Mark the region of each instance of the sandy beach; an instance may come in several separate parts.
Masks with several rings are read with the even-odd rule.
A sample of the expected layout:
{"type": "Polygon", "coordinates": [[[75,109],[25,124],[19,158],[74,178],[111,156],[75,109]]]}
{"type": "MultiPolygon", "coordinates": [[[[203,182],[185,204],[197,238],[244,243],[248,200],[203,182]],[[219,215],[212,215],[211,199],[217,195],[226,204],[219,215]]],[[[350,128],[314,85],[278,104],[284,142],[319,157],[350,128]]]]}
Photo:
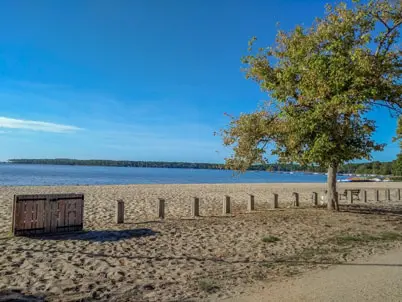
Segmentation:
{"type": "Polygon", "coordinates": [[[338,235],[367,233],[374,234],[393,231],[402,231],[400,215],[402,204],[396,201],[396,190],[391,190],[392,202],[385,202],[385,193],[381,191],[379,203],[374,204],[374,188],[402,188],[399,183],[360,183],[356,184],[340,184],[340,191],[346,188],[368,188],[368,205],[361,205],[357,201],[348,212],[330,213],[323,209],[312,207],[311,193],[325,191],[326,184],[261,184],[169,185],[85,186],[63,187],[0,187],[0,290],[14,290],[33,297],[53,301],[89,301],[94,299],[108,301],[179,301],[218,300],[238,295],[268,281],[289,277],[317,267],[327,267],[331,262],[347,261],[399,245],[398,241],[370,242],[360,245],[343,246],[341,250],[332,240],[338,235]],[[41,238],[10,237],[13,194],[37,194],[41,193],[85,193],[85,232],[81,234],[41,238]],[[115,204],[118,199],[124,199],[126,211],[126,222],[121,225],[114,224],[115,204]],[[193,196],[200,197],[201,218],[190,219],[190,202],[193,196]],[[166,199],[166,219],[162,221],[156,219],[156,202],[158,198],[166,199]],[[230,195],[233,206],[233,215],[222,217],[222,200],[225,195],[230,195]],[[255,196],[256,212],[247,213],[248,193],[255,196]],[[292,192],[300,192],[300,208],[292,207],[292,192]],[[303,265],[290,265],[287,261],[303,256],[306,261],[303,265]],[[272,209],[272,193],[279,194],[279,209],[272,209]],[[381,209],[382,215],[361,215],[368,209],[381,209]],[[270,236],[277,241],[264,240],[270,236]]]}

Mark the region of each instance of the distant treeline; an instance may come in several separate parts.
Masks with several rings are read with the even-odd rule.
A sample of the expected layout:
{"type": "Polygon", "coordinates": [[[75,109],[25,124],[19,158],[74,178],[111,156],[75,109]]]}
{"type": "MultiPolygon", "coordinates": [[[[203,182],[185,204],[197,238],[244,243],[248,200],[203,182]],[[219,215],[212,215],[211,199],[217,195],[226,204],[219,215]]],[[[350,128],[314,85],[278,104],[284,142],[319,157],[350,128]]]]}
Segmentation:
{"type": "MultiPolygon", "coordinates": [[[[53,165],[69,165],[92,166],[103,166],[126,167],[138,167],[161,168],[175,168],[198,169],[225,169],[224,164],[204,163],[176,162],[142,161],[127,161],[105,160],[88,160],[66,159],[10,159],[9,162],[15,164],[30,164],[53,165]]],[[[392,162],[380,162],[346,164],[339,167],[339,173],[373,174],[386,175],[390,175],[392,172],[392,162]]],[[[290,164],[274,163],[272,164],[251,166],[248,170],[263,171],[282,171],[287,172],[296,171],[313,172],[324,173],[328,170],[324,167],[314,166],[302,166],[295,164],[290,164]]]]}
{"type": "Polygon", "coordinates": [[[384,162],[374,161],[376,162],[347,164],[342,166],[341,169],[343,173],[364,174],[390,175],[396,173],[393,173],[393,162],[384,162]]]}
{"type": "MultiPolygon", "coordinates": [[[[9,162],[15,164],[25,164],[58,165],[70,165],[93,166],[103,166],[126,167],[139,167],[162,168],[176,168],[199,169],[225,169],[225,165],[216,163],[201,163],[179,162],[170,162],[148,161],[127,161],[105,160],[88,160],[66,159],[10,159],[9,162]]],[[[304,167],[294,164],[270,164],[266,165],[255,165],[250,167],[249,170],[254,170],[263,171],[267,170],[272,171],[305,171],[324,172],[325,170],[318,167],[304,167]]]]}
{"type": "Polygon", "coordinates": [[[10,159],[8,162],[16,164],[21,164],[62,165],[69,165],[92,166],[103,166],[126,167],[139,167],[162,168],[177,168],[200,169],[224,169],[224,165],[220,164],[202,163],[174,162],[146,161],[128,161],[106,160],[88,160],[66,159],[10,159]]]}

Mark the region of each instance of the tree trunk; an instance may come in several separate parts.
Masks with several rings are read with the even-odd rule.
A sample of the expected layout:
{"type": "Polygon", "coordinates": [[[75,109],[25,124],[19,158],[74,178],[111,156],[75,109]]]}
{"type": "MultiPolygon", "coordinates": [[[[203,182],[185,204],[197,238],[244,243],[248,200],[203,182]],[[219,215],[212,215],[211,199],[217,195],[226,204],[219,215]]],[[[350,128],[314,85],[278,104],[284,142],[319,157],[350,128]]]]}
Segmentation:
{"type": "Polygon", "coordinates": [[[328,171],[327,183],[328,187],[327,194],[327,206],[328,210],[335,210],[339,211],[338,200],[337,192],[336,187],[337,183],[336,180],[336,176],[338,168],[338,164],[333,164],[329,166],[328,171]]]}

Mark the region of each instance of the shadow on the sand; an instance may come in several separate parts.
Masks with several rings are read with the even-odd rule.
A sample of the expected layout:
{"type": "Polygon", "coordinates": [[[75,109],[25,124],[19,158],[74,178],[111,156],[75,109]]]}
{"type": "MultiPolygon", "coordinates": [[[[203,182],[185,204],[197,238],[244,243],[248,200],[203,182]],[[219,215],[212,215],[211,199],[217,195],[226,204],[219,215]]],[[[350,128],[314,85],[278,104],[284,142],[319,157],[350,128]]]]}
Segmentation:
{"type": "Polygon", "coordinates": [[[13,290],[7,290],[3,291],[0,291],[0,302],[6,301],[10,301],[29,302],[39,302],[46,301],[44,296],[24,295],[21,291],[13,290]]]}
{"type": "MultiPolygon", "coordinates": [[[[259,264],[264,266],[268,266],[278,264],[283,264],[291,266],[318,265],[331,265],[354,266],[398,267],[402,268],[402,264],[372,263],[353,263],[334,261],[323,261],[299,260],[277,259],[272,261],[260,260],[256,260],[254,261],[249,259],[241,260],[229,260],[219,257],[198,257],[189,255],[187,256],[159,256],[137,255],[114,255],[102,253],[84,252],[80,252],[80,254],[89,256],[93,258],[106,258],[119,259],[142,260],[148,260],[158,262],[168,260],[175,260],[194,261],[202,263],[208,261],[217,263],[236,264],[259,264]]],[[[48,251],[47,252],[54,255],[61,254],[70,254],[75,255],[76,251],[70,251],[64,249],[48,251]]],[[[42,250],[19,248],[18,252],[24,251],[37,252],[41,252],[42,250]]]]}
{"type": "Polygon", "coordinates": [[[346,212],[360,214],[381,215],[385,215],[402,216],[402,205],[397,205],[393,204],[392,207],[387,207],[387,204],[383,203],[385,204],[379,205],[375,205],[353,204],[340,204],[339,207],[341,212],[346,212]]]}
{"type": "Polygon", "coordinates": [[[122,240],[134,238],[154,236],[158,234],[158,232],[156,232],[151,229],[145,228],[140,229],[114,230],[94,230],[72,233],[58,234],[46,236],[39,236],[33,237],[37,239],[50,240],[79,240],[93,242],[114,242],[122,240]]]}
{"type": "Polygon", "coordinates": [[[325,261],[318,261],[298,260],[279,260],[271,262],[266,262],[264,263],[269,264],[280,263],[290,265],[304,265],[308,264],[319,265],[331,265],[350,266],[364,266],[385,267],[398,267],[402,268],[402,264],[398,264],[378,263],[357,263],[349,262],[325,261]]]}

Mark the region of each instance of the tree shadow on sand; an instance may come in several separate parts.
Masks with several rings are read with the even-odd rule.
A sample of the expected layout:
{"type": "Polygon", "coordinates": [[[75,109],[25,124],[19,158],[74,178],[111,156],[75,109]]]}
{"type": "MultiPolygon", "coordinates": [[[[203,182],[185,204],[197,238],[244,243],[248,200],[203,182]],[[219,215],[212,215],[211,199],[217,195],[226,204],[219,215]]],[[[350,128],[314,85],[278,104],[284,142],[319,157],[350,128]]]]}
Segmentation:
{"type": "MultiPolygon", "coordinates": [[[[277,259],[269,261],[270,260],[229,260],[218,257],[199,257],[190,255],[184,256],[159,256],[137,255],[112,255],[103,253],[85,252],[80,252],[80,254],[89,256],[93,258],[125,259],[134,260],[148,260],[158,262],[168,260],[175,260],[194,261],[202,263],[208,261],[217,263],[236,264],[253,264],[262,265],[266,267],[270,267],[277,264],[283,264],[291,266],[320,265],[333,265],[352,266],[395,267],[402,268],[402,264],[397,263],[393,264],[385,263],[365,263],[343,262],[332,260],[321,260],[317,261],[304,259],[303,260],[293,259],[277,259]]],[[[48,251],[46,252],[55,256],[55,257],[60,254],[71,254],[75,256],[76,252],[63,249],[48,251]]],[[[39,252],[42,250],[20,248],[18,252],[24,251],[39,252]]],[[[1,298],[0,302],[2,302],[1,298]]]]}
{"type": "Polygon", "coordinates": [[[140,229],[112,230],[92,230],[80,232],[73,233],[57,234],[45,236],[35,236],[34,239],[49,240],[77,240],[93,242],[115,242],[128,239],[135,238],[155,236],[159,233],[147,228],[142,228],[140,229]]]}
{"type": "Polygon", "coordinates": [[[6,301],[11,302],[11,301],[26,302],[39,302],[46,301],[45,297],[41,296],[27,295],[18,290],[6,290],[4,291],[0,291],[0,302],[6,301]]]}
{"type": "Polygon", "coordinates": [[[341,204],[339,205],[341,213],[342,212],[346,212],[359,214],[380,215],[398,216],[402,217],[402,203],[401,205],[397,205],[393,204],[392,206],[384,203],[380,205],[376,204],[377,205],[370,204],[364,205],[366,204],[341,204]]]}

